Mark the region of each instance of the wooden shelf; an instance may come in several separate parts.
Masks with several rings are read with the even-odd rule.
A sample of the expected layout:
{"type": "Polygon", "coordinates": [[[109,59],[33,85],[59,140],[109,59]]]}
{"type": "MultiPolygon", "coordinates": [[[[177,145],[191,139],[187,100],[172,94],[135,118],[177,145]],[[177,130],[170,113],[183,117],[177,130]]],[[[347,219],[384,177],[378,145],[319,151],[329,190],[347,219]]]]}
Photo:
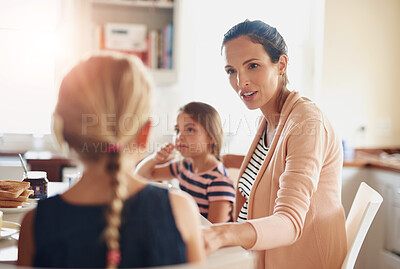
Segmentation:
{"type": "Polygon", "coordinates": [[[173,84],[177,82],[177,70],[176,63],[177,61],[175,41],[177,32],[175,27],[176,11],[176,5],[178,5],[178,1],[154,1],[132,0],[91,0],[82,5],[82,21],[83,25],[81,28],[87,30],[85,35],[83,30],[80,39],[85,49],[82,51],[104,49],[96,43],[100,39],[95,35],[99,32],[92,30],[98,27],[103,27],[108,23],[116,23],[139,24],[147,25],[147,35],[151,31],[161,31],[165,25],[173,24],[172,31],[172,68],[158,69],[149,69],[155,86],[163,86],[173,84]]]}
{"type": "Polygon", "coordinates": [[[91,1],[95,4],[103,4],[119,6],[143,7],[146,8],[160,8],[171,9],[174,7],[174,3],[171,1],[150,1],[130,0],[93,0],[91,1]]]}
{"type": "Polygon", "coordinates": [[[175,83],[177,80],[177,75],[175,70],[173,69],[152,69],[154,70],[150,70],[156,84],[157,85],[167,85],[175,83]]]}

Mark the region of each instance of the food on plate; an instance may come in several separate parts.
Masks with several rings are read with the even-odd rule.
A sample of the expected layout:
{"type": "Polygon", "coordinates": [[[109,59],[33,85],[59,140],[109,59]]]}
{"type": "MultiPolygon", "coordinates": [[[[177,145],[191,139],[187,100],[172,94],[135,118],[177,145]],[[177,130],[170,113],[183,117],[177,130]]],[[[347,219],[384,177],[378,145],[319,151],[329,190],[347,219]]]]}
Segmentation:
{"type": "Polygon", "coordinates": [[[20,206],[28,199],[28,197],[34,194],[34,190],[29,190],[30,184],[29,182],[25,182],[8,180],[0,180],[0,208],[16,208],[20,206]]]}
{"type": "Polygon", "coordinates": [[[22,206],[23,202],[7,200],[0,200],[0,208],[16,208],[20,206],[22,206]]]}
{"type": "Polygon", "coordinates": [[[0,197],[5,198],[15,198],[19,197],[22,193],[30,187],[30,183],[28,182],[17,181],[7,180],[0,180],[0,197]]]}
{"type": "MultiPolygon", "coordinates": [[[[16,201],[20,201],[24,202],[27,201],[28,197],[33,195],[34,193],[34,191],[32,190],[25,190],[19,197],[15,198],[16,201]]],[[[1,197],[0,199],[1,201],[1,197]]]]}

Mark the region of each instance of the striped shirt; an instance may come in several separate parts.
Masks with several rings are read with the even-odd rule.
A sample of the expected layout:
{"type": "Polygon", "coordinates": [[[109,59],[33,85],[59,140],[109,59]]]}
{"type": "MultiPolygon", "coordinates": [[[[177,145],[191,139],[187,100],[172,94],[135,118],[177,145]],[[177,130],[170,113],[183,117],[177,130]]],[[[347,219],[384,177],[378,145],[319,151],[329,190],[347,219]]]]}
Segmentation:
{"type": "MultiPolygon", "coordinates": [[[[190,163],[184,159],[177,161],[171,161],[169,166],[170,168],[171,174],[179,180],[179,185],[182,190],[190,194],[196,202],[199,208],[200,213],[206,218],[208,217],[209,207],[210,202],[219,201],[228,201],[232,203],[235,201],[235,191],[232,180],[228,176],[225,166],[220,162],[218,164],[214,169],[201,173],[196,173],[192,172],[192,168],[190,163]]],[[[227,221],[230,220],[230,214],[227,218],[227,221]]]]}
{"type": "Polygon", "coordinates": [[[242,222],[247,220],[248,206],[248,199],[255,180],[260,169],[260,168],[264,161],[268,151],[266,140],[266,131],[264,130],[256,147],[248,164],[239,180],[238,189],[241,194],[246,200],[241,209],[237,218],[237,222],[242,222]]]}

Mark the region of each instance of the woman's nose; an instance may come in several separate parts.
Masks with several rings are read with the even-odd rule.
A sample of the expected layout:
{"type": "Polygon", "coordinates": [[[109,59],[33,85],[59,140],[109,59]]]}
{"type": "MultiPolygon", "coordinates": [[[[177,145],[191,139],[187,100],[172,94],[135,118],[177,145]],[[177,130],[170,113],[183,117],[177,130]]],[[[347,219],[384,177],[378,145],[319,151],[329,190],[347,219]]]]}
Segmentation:
{"type": "Polygon", "coordinates": [[[242,88],[249,85],[248,77],[245,74],[237,72],[237,86],[240,88],[242,88]]]}

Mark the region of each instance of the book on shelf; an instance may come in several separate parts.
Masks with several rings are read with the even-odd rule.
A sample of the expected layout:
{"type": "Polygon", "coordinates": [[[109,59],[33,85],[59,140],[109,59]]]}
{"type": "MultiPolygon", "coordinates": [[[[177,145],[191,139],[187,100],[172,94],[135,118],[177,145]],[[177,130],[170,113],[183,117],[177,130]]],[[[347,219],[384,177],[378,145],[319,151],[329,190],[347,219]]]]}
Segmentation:
{"type": "Polygon", "coordinates": [[[150,68],[155,69],[153,68],[162,69],[172,69],[173,65],[172,61],[173,51],[173,28],[172,24],[166,24],[162,29],[156,30],[150,30],[147,38],[148,42],[147,49],[147,64],[150,68]]]}
{"type": "Polygon", "coordinates": [[[168,24],[164,26],[163,31],[163,49],[162,53],[163,61],[163,68],[166,69],[171,69],[172,67],[172,24],[168,24]]]}
{"type": "Polygon", "coordinates": [[[147,66],[152,69],[154,69],[158,68],[158,31],[156,30],[150,30],[148,36],[148,41],[147,46],[148,44],[147,53],[147,66]]]}
{"type": "Polygon", "coordinates": [[[123,52],[124,53],[137,55],[150,69],[172,69],[173,65],[172,61],[173,49],[173,24],[168,24],[161,28],[163,29],[154,29],[148,30],[145,25],[137,24],[106,23],[104,26],[100,25],[96,25],[94,31],[94,37],[95,49],[100,50],[107,50],[123,52]]]}

